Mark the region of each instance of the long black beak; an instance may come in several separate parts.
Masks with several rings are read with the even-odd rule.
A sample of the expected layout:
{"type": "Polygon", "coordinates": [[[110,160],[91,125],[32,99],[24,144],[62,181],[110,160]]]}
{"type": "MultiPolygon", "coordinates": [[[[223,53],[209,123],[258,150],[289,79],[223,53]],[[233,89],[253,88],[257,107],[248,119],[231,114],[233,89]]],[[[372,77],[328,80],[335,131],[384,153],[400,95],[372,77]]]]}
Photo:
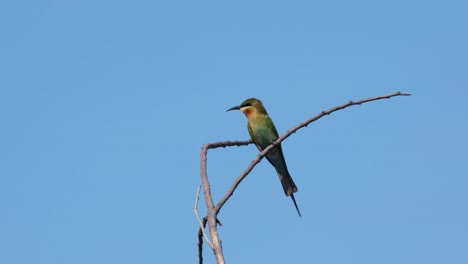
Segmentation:
{"type": "Polygon", "coordinates": [[[225,111],[228,112],[226,111],[236,110],[240,110],[240,106],[236,106],[229,109],[225,111]]]}

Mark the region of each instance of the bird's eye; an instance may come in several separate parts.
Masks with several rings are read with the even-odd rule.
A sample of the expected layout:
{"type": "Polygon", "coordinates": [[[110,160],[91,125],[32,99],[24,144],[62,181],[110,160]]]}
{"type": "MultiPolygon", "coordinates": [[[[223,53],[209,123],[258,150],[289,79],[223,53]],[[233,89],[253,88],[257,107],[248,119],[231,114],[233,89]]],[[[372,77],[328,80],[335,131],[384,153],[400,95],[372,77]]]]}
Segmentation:
{"type": "Polygon", "coordinates": [[[248,107],[252,105],[249,103],[245,103],[240,106],[242,107],[248,107]]]}

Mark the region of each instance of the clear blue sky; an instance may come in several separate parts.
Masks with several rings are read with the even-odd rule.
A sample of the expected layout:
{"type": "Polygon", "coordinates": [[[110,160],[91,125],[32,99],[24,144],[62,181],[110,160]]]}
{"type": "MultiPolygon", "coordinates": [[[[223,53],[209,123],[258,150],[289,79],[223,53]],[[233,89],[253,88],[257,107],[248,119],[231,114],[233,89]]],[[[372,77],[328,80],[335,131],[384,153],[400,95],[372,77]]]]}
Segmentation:
{"type": "MultiPolygon", "coordinates": [[[[303,129],[282,144],[287,163],[300,191],[295,195],[304,217],[299,218],[289,198],[285,197],[273,168],[266,162],[259,163],[218,216],[224,225],[220,231],[228,263],[404,263],[468,263],[468,118],[468,3],[464,1],[257,1],[2,1],[0,9],[0,264],[197,263],[197,223],[192,210],[198,184],[200,147],[207,142],[248,139],[245,117],[239,112],[224,112],[250,96],[262,99],[281,134],[308,117],[345,102],[399,91],[413,93],[412,97],[399,97],[342,110],[303,129]]],[[[259,153],[254,146],[213,150],[208,155],[208,170],[215,199],[219,199],[232,182],[259,153]]],[[[212,252],[205,246],[205,263],[214,263],[212,252]]],[[[205,212],[201,199],[200,212],[205,212]]]]}

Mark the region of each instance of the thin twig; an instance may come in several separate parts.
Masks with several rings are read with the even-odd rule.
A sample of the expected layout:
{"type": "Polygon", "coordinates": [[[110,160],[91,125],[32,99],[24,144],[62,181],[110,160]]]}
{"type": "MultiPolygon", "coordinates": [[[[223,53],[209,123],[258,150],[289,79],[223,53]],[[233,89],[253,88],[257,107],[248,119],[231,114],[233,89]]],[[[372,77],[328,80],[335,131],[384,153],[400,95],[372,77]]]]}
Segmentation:
{"type": "Polygon", "coordinates": [[[199,216],[198,211],[198,206],[199,196],[201,188],[201,185],[199,185],[196,196],[194,208],[194,212],[198,221],[204,237],[209,246],[214,250],[214,247],[212,243],[208,237],[205,231],[204,226],[206,225],[206,221],[204,225],[202,222],[202,221],[199,216]]]}
{"type": "MultiPolygon", "coordinates": [[[[201,227],[200,226],[198,233],[198,250],[199,260],[199,264],[203,264],[203,238],[204,234],[206,237],[205,233],[201,227]]],[[[207,217],[204,217],[202,221],[202,225],[204,229],[205,228],[207,221],[207,217]]]]}
{"type": "Polygon", "coordinates": [[[205,150],[212,149],[223,147],[223,148],[231,146],[243,146],[248,145],[253,143],[253,141],[251,140],[246,140],[242,141],[228,141],[209,143],[203,146],[207,149],[205,150]]]}
{"type": "Polygon", "coordinates": [[[240,183],[253,169],[271,149],[275,146],[279,144],[291,135],[297,131],[301,128],[304,127],[326,115],[328,115],[336,111],[355,105],[359,105],[367,102],[379,100],[386,99],[397,96],[410,96],[411,94],[397,92],[392,94],[381,96],[373,97],[353,102],[354,101],[349,101],[348,103],[332,108],[317,115],[308,119],[287,132],[266,148],[260,152],[256,159],[253,160],[250,164],[244,171],[234,182],[230,188],[224,196],[214,208],[217,215],[221,209],[227,201],[233,194],[236,189],[240,183]]]}

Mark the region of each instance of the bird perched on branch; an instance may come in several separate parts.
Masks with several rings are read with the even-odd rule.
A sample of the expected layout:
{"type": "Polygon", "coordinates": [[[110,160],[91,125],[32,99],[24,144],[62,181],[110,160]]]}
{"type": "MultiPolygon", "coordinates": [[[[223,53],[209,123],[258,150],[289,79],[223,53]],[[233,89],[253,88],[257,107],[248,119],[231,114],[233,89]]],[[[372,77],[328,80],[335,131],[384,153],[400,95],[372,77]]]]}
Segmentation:
{"type": "MultiPolygon", "coordinates": [[[[248,120],[248,130],[252,140],[260,151],[264,150],[266,148],[279,138],[277,130],[261,101],[255,98],[251,98],[244,101],[240,106],[236,106],[229,109],[226,111],[237,110],[243,111],[248,120]]],[[[294,195],[298,190],[293,180],[288,171],[282,150],[281,143],[269,151],[266,155],[267,160],[274,166],[278,175],[286,195],[291,197],[299,216],[302,216],[296,202],[294,195]]]]}

